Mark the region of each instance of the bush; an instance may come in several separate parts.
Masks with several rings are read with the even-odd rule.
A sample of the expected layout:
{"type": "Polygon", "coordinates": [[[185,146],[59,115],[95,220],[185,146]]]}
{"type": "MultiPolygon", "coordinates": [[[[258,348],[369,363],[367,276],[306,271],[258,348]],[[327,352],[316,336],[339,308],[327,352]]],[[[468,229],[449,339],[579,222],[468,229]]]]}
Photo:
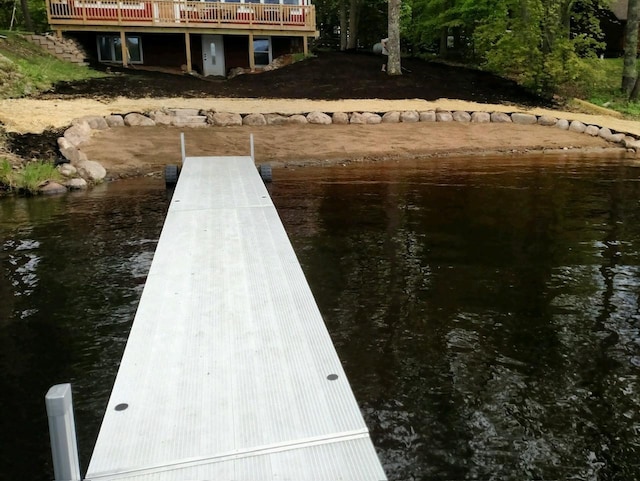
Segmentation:
{"type": "Polygon", "coordinates": [[[10,162],[6,159],[0,160],[0,185],[4,186],[5,190],[14,191],[21,191],[27,193],[34,194],[38,192],[39,187],[47,181],[61,181],[61,176],[53,164],[40,161],[32,162],[26,165],[23,169],[18,171],[14,170],[10,162]]]}

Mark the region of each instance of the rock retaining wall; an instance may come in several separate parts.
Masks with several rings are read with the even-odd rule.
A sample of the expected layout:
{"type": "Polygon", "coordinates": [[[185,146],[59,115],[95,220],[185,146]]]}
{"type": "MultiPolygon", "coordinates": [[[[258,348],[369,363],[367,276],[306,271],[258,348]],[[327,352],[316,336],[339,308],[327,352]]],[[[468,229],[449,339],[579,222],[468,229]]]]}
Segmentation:
{"type": "Polygon", "coordinates": [[[40,46],[47,51],[62,60],[81,65],[88,65],[87,61],[88,55],[82,46],[76,40],[69,38],[59,38],[53,35],[40,35],[30,34],[23,37],[31,42],[40,46]]]}
{"type": "Polygon", "coordinates": [[[99,163],[90,160],[81,149],[83,143],[89,141],[92,131],[124,126],[154,126],[159,125],[196,128],[238,126],[305,124],[328,125],[434,122],[488,123],[510,123],[526,125],[537,125],[582,133],[586,135],[598,136],[609,142],[622,145],[635,154],[640,150],[640,139],[625,132],[618,132],[596,125],[588,125],[576,120],[558,118],[546,115],[536,115],[522,112],[506,113],[501,112],[432,110],[428,111],[348,112],[336,112],[332,113],[316,112],[287,115],[276,113],[258,113],[242,114],[209,110],[187,109],[162,109],[143,113],[135,112],[124,114],[113,114],[105,117],[97,116],[87,116],[73,120],[71,125],[57,141],[61,155],[69,161],[72,167],[58,166],[61,173],[69,178],[66,184],[68,188],[77,188],[78,181],[71,181],[79,176],[90,184],[100,182],[106,177],[106,171],[99,163]]]}

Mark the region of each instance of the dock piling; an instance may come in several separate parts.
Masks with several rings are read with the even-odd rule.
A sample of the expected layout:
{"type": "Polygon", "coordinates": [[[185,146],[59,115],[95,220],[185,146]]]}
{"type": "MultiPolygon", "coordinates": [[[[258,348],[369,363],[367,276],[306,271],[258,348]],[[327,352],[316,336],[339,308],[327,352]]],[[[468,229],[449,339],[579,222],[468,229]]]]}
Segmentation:
{"type": "Polygon", "coordinates": [[[55,481],[80,481],[81,477],[79,464],[73,407],[71,385],[67,383],[52,386],[46,394],[45,400],[48,417],[55,481]]]}

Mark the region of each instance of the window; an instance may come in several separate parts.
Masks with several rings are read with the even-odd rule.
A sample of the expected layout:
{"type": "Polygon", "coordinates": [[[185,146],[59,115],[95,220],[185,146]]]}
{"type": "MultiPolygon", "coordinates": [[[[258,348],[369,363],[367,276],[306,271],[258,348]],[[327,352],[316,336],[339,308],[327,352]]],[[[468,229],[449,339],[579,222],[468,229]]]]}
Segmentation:
{"type": "Polygon", "coordinates": [[[271,62],[272,58],[271,45],[271,40],[268,36],[264,38],[254,38],[254,61],[256,66],[261,67],[267,66],[271,62]]]}
{"type": "MultiPolygon", "coordinates": [[[[121,40],[119,36],[105,35],[100,35],[97,37],[98,49],[98,60],[102,62],[113,62],[122,63],[122,57],[121,40]]],[[[128,55],[128,63],[142,63],[143,59],[141,42],[141,38],[138,36],[126,36],[126,44],[128,55]]]]}

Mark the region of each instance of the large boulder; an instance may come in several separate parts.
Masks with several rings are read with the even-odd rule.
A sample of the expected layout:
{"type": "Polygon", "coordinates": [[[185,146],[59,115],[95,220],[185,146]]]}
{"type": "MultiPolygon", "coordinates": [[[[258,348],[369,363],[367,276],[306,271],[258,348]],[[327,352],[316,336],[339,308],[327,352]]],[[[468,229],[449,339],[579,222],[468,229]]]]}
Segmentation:
{"type": "Polygon", "coordinates": [[[307,114],[307,121],[311,124],[328,125],[332,123],[332,120],[330,116],[322,112],[316,111],[307,114]]]}
{"type": "Polygon", "coordinates": [[[420,116],[418,112],[414,110],[410,110],[408,111],[404,111],[400,113],[400,121],[403,123],[412,123],[419,122],[420,118],[420,116]]]}
{"type": "Polygon", "coordinates": [[[399,123],[400,121],[400,112],[398,111],[389,111],[385,113],[384,113],[382,117],[382,123],[399,123]]]}
{"type": "Polygon", "coordinates": [[[538,120],[536,115],[524,113],[517,112],[511,114],[511,118],[513,123],[523,125],[531,125],[536,124],[538,120]]]}
{"type": "Polygon", "coordinates": [[[423,111],[419,113],[419,118],[420,122],[434,122],[437,120],[436,117],[436,112],[432,110],[428,111],[423,111]]]}
{"type": "Polygon", "coordinates": [[[207,117],[205,116],[195,115],[197,116],[178,116],[172,117],[171,125],[178,127],[191,127],[189,128],[206,127],[207,125],[207,117]]]}
{"type": "Polygon", "coordinates": [[[471,114],[471,122],[476,123],[489,123],[491,122],[491,118],[490,113],[481,111],[476,111],[471,114]]]}
{"type": "Polygon", "coordinates": [[[450,111],[442,110],[438,110],[440,111],[436,111],[436,121],[439,122],[449,122],[453,121],[453,116],[451,112],[450,111]]]}
{"type": "Polygon", "coordinates": [[[110,128],[106,121],[104,117],[100,116],[84,116],[79,118],[72,120],[72,125],[77,125],[81,123],[86,123],[90,129],[99,130],[104,130],[110,128]]]}
{"type": "Polygon", "coordinates": [[[452,116],[453,120],[457,122],[470,122],[471,120],[471,116],[468,112],[464,111],[453,111],[452,116]]]}
{"type": "Polygon", "coordinates": [[[593,136],[598,136],[599,134],[600,129],[599,126],[593,125],[589,125],[585,130],[585,134],[587,134],[593,136]]]}
{"type": "Polygon", "coordinates": [[[548,115],[543,115],[538,118],[537,123],[542,126],[555,126],[558,121],[557,117],[553,117],[548,115]]]}
{"type": "Polygon", "coordinates": [[[60,173],[62,175],[65,177],[72,177],[76,175],[77,171],[76,167],[69,163],[58,164],[57,169],[60,173]]]}
{"type": "Polygon", "coordinates": [[[68,180],[65,184],[66,188],[70,190],[82,190],[87,189],[88,185],[88,184],[85,179],[81,178],[76,178],[68,180]]]}
{"type": "Polygon", "coordinates": [[[71,145],[75,147],[79,147],[83,143],[90,139],[90,134],[91,130],[86,122],[81,124],[75,125],[67,129],[63,135],[65,139],[69,141],[71,145]]]}
{"type": "Polygon", "coordinates": [[[575,120],[570,123],[569,127],[569,131],[580,133],[584,133],[587,127],[585,124],[580,121],[575,120]]]}
{"type": "Polygon", "coordinates": [[[303,115],[299,114],[295,114],[288,117],[287,122],[289,124],[294,124],[301,125],[308,124],[308,122],[307,118],[303,115]]]}
{"type": "Polygon", "coordinates": [[[243,118],[243,125],[252,126],[260,126],[268,124],[264,115],[260,113],[250,113],[243,118]]]}
{"type": "Polygon", "coordinates": [[[133,112],[128,114],[124,117],[124,124],[128,126],[155,126],[156,124],[152,119],[142,114],[133,112]]]}
{"type": "Polygon", "coordinates": [[[264,115],[267,125],[283,125],[287,123],[288,121],[288,116],[283,115],[275,113],[269,113],[264,115]]]}
{"type": "Polygon", "coordinates": [[[88,160],[81,162],[77,165],[78,173],[85,179],[97,183],[101,182],[106,176],[106,171],[103,166],[99,163],[95,161],[88,160]]]}
{"type": "Polygon", "coordinates": [[[569,128],[569,121],[566,119],[559,119],[557,123],[556,122],[555,127],[560,129],[563,130],[568,130],[569,128]]]}
{"type": "Polygon", "coordinates": [[[85,154],[72,144],[69,140],[64,137],[60,137],[57,141],[61,155],[72,163],[77,163],[84,160],[87,160],[86,154],[85,154]]]}
{"type": "Polygon", "coordinates": [[[45,195],[50,195],[66,193],[67,191],[66,187],[56,182],[52,181],[47,181],[45,184],[38,188],[38,192],[45,195]]]}
{"type": "Polygon", "coordinates": [[[242,126],[242,118],[240,114],[228,112],[215,112],[209,117],[214,125],[223,127],[226,126],[242,126]]]}
{"type": "Polygon", "coordinates": [[[108,126],[111,127],[120,127],[124,126],[124,120],[122,116],[120,115],[108,115],[110,116],[105,116],[105,120],[108,126]]]}
{"type": "Polygon", "coordinates": [[[176,117],[162,110],[157,110],[149,112],[148,116],[154,121],[156,125],[164,125],[166,126],[171,125],[175,118],[176,117]]]}
{"type": "Polygon", "coordinates": [[[510,115],[504,112],[493,112],[490,114],[491,122],[494,123],[512,123],[512,119],[510,115]]]}
{"type": "Polygon", "coordinates": [[[349,114],[345,112],[336,112],[332,114],[332,123],[340,125],[349,124],[349,114]]]}

